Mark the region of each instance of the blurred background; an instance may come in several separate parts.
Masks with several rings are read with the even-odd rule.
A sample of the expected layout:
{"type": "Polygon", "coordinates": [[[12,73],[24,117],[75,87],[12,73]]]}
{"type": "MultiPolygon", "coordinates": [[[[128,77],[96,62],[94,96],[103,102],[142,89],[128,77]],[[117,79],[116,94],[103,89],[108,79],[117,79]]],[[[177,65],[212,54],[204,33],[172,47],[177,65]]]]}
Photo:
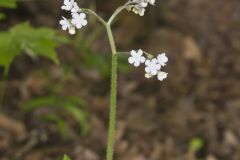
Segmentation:
{"type": "MultiPolygon", "coordinates": [[[[147,80],[144,76],[144,68],[134,68],[128,64],[126,55],[122,55],[119,60],[118,95],[118,117],[115,150],[115,160],[240,160],[240,29],[240,0],[156,0],[156,5],[147,7],[145,17],[140,17],[130,12],[124,11],[114,25],[113,30],[118,50],[125,51],[141,48],[155,55],[162,52],[166,52],[170,63],[163,69],[170,75],[165,81],[160,82],[155,78],[147,80]]],[[[0,133],[0,160],[56,160],[67,154],[74,160],[100,160],[105,159],[105,153],[109,111],[110,67],[110,51],[107,37],[103,27],[92,18],[88,17],[89,25],[78,31],[77,35],[71,36],[60,30],[59,21],[62,15],[68,16],[66,12],[60,11],[63,0],[18,0],[17,5],[11,0],[0,0],[0,65],[1,82],[0,133]]],[[[120,0],[79,0],[79,6],[96,10],[104,19],[108,19],[114,10],[126,1],[120,0]]]]}

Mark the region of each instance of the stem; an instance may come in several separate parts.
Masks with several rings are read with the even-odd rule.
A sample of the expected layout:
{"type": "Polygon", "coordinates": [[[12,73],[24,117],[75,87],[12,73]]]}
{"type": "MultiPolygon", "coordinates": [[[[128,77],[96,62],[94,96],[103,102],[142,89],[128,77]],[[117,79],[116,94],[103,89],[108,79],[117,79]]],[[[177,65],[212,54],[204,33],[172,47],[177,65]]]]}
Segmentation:
{"type": "Polygon", "coordinates": [[[117,100],[117,80],[117,54],[112,54],[112,61],[111,78],[111,97],[110,108],[109,123],[108,136],[107,153],[107,160],[113,160],[114,144],[115,130],[116,122],[116,118],[117,100]]]}
{"type": "Polygon", "coordinates": [[[149,52],[143,51],[144,54],[150,59],[152,59],[154,56],[153,55],[148,53],[149,52]]]}
{"type": "Polygon", "coordinates": [[[106,27],[107,32],[110,44],[112,55],[112,59],[111,78],[111,94],[110,107],[109,124],[108,135],[107,154],[107,160],[113,160],[114,144],[115,131],[116,119],[117,100],[117,56],[116,47],[114,41],[112,32],[109,23],[106,27]]]}
{"type": "Polygon", "coordinates": [[[124,4],[124,5],[117,8],[114,12],[110,18],[107,23],[110,25],[111,25],[111,24],[116,17],[122,10],[126,9],[127,6],[133,2],[129,1],[128,2],[124,4]]]}
{"type": "Polygon", "coordinates": [[[129,52],[117,52],[118,55],[129,55],[131,53],[129,52]]]}
{"type": "Polygon", "coordinates": [[[81,7],[81,12],[83,12],[87,14],[89,14],[93,16],[101,23],[106,27],[107,23],[104,19],[97,15],[97,13],[90,9],[82,8],[81,7]]]}
{"type": "Polygon", "coordinates": [[[122,6],[116,9],[116,10],[110,18],[108,22],[109,25],[112,23],[115,18],[121,11],[125,9],[126,6],[124,6],[126,5],[122,6]]]}
{"type": "Polygon", "coordinates": [[[111,49],[112,54],[116,54],[117,52],[116,53],[116,48],[113,36],[111,28],[109,24],[107,24],[106,28],[108,36],[111,49]]]}
{"type": "Polygon", "coordinates": [[[130,2],[129,0],[125,5],[118,8],[113,14],[110,18],[108,22],[107,22],[99,16],[93,11],[89,9],[81,9],[82,12],[89,14],[93,16],[98,19],[98,21],[102,23],[105,26],[109,40],[110,45],[111,49],[112,56],[111,69],[111,84],[110,107],[109,122],[108,135],[107,148],[107,152],[106,159],[109,160],[113,160],[114,146],[115,129],[116,123],[116,119],[117,99],[117,59],[118,57],[112,31],[111,28],[111,24],[112,22],[115,18],[122,10],[126,8],[126,7],[130,2]]]}

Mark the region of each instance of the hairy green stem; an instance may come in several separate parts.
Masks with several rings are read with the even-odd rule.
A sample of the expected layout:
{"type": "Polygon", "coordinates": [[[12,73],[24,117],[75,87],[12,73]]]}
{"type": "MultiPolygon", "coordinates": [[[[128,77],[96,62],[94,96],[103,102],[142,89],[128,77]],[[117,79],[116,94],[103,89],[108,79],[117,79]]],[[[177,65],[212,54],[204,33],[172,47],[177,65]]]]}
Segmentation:
{"type": "Polygon", "coordinates": [[[117,101],[117,55],[115,43],[113,37],[112,31],[109,24],[106,27],[107,32],[110,44],[112,54],[112,58],[111,75],[111,87],[110,106],[109,125],[108,134],[107,153],[107,160],[113,160],[114,146],[115,129],[116,123],[116,119],[117,101]]]}
{"type": "Polygon", "coordinates": [[[109,123],[108,133],[107,150],[106,156],[106,160],[113,160],[114,148],[114,141],[115,135],[116,121],[117,101],[117,63],[118,55],[116,49],[115,40],[114,42],[113,34],[111,28],[111,24],[118,14],[127,7],[127,5],[131,3],[131,1],[128,1],[126,4],[116,9],[116,10],[107,22],[93,11],[89,9],[81,9],[81,11],[87,14],[89,14],[93,16],[98,19],[98,21],[102,23],[104,26],[107,32],[108,37],[111,49],[112,56],[111,65],[111,87],[110,104],[109,123]]]}
{"type": "Polygon", "coordinates": [[[111,24],[115,18],[121,11],[125,9],[128,3],[126,3],[126,4],[116,9],[116,10],[113,14],[108,21],[108,24],[111,25],[111,24]]]}
{"type": "Polygon", "coordinates": [[[87,14],[89,14],[93,16],[101,23],[106,27],[107,23],[104,19],[99,16],[98,15],[97,13],[90,9],[82,8],[81,7],[81,12],[83,12],[87,14]]]}
{"type": "Polygon", "coordinates": [[[117,52],[116,53],[116,48],[113,36],[112,31],[110,25],[107,25],[106,28],[108,36],[111,49],[112,54],[116,54],[117,52]]]}
{"type": "Polygon", "coordinates": [[[111,25],[113,21],[117,16],[117,15],[125,9],[127,9],[127,7],[131,6],[131,5],[136,3],[137,2],[133,2],[130,0],[123,5],[117,8],[110,18],[107,23],[110,25],[111,25]]]}
{"type": "Polygon", "coordinates": [[[119,52],[118,50],[117,54],[120,55],[129,55],[131,53],[129,52],[119,52]]]}

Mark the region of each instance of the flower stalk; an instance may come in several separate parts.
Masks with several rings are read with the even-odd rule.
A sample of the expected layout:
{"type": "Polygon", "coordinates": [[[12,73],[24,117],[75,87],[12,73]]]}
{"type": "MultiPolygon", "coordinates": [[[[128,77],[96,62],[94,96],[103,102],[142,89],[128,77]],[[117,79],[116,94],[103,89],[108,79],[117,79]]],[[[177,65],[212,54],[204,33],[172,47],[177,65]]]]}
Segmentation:
{"type": "Polygon", "coordinates": [[[113,160],[114,146],[115,129],[116,125],[116,119],[117,101],[117,59],[118,55],[116,54],[112,54],[112,60],[111,77],[111,95],[110,106],[109,123],[108,133],[107,150],[107,156],[106,154],[107,160],[113,160]]]}
{"type": "MultiPolygon", "coordinates": [[[[113,160],[114,146],[115,129],[116,125],[116,119],[117,101],[117,59],[118,57],[112,31],[111,28],[110,24],[109,22],[106,26],[106,30],[108,35],[110,45],[112,54],[111,71],[111,93],[110,97],[111,97],[110,101],[110,105],[109,124],[108,132],[107,151],[107,156],[106,154],[107,160],[113,160]]],[[[114,19],[115,17],[111,18],[114,19]]]]}
{"type": "Polygon", "coordinates": [[[102,17],[98,16],[98,14],[92,10],[91,9],[81,8],[81,12],[91,15],[94,17],[101,23],[106,27],[107,25],[107,23],[102,17]]]}
{"type": "Polygon", "coordinates": [[[108,22],[109,25],[111,25],[113,21],[117,16],[120,12],[127,8],[127,6],[132,2],[128,1],[127,3],[122,6],[121,6],[117,8],[109,19],[108,22]]]}
{"type": "Polygon", "coordinates": [[[117,52],[117,51],[112,31],[111,26],[117,16],[124,10],[132,11],[138,15],[143,16],[146,8],[149,4],[154,5],[156,0],[130,0],[126,3],[116,9],[107,22],[102,18],[95,12],[90,9],[79,8],[77,4],[74,0],[64,0],[64,4],[61,9],[68,11],[71,11],[72,18],[70,19],[63,18],[60,22],[63,30],[69,30],[69,34],[75,34],[75,29],[79,29],[87,25],[86,16],[85,14],[88,14],[94,17],[101,23],[102,23],[106,30],[108,37],[111,50],[111,57],[112,55],[111,64],[111,82],[110,105],[109,122],[107,148],[106,160],[113,160],[114,148],[114,142],[116,122],[117,104],[117,63],[119,54],[126,54],[126,53],[131,55],[128,60],[130,64],[133,64],[136,68],[142,64],[146,65],[145,72],[146,70],[146,77],[150,78],[158,74],[158,79],[161,81],[167,77],[167,73],[160,71],[161,67],[166,65],[166,63],[168,60],[164,52],[163,54],[159,54],[157,58],[154,58],[154,56],[140,49],[137,51],[133,50],[130,52],[117,52]]]}

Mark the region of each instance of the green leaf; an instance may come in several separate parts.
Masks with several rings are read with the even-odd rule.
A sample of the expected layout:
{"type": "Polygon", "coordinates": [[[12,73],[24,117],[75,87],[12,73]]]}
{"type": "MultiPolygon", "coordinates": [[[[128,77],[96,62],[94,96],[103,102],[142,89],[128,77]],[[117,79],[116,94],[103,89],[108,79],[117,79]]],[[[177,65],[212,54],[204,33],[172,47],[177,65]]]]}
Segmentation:
{"type": "Polygon", "coordinates": [[[33,28],[27,23],[23,23],[12,28],[11,31],[14,35],[18,35],[19,36],[15,38],[21,43],[22,50],[25,50],[29,55],[33,56],[33,57],[38,55],[46,57],[52,60],[57,64],[59,63],[55,49],[58,45],[56,41],[55,40],[56,34],[55,30],[50,29],[46,28],[42,28],[38,29],[33,28]]]}
{"type": "Polygon", "coordinates": [[[5,68],[5,73],[8,72],[9,66],[11,64],[15,57],[19,55],[21,51],[20,45],[14,41],[14,37],[9,33],[0,33],[0,65],[3,65],[5,68]]]}
{"type": "Polygon", "coordinates": [[[59,106],[61,103],[59,98],[52,96],[54,97],[50,96],[48,97],[41,97],[30,100],[27,102],[26,103],[23,108],[23,111],[27,113],[39,108],[47,107],[52,106],[59,106]]]}
{"type": "Polygon", "coordinates": [[[202,138],[196,137],[192,139],[191,140],[189,144],[190,151],[191,150],[192,150],[196,152],[200,150],[204,145],[204,142],[202,138]]]}
{"type": "Polygon", "coordinates": [[[32,27],[27,23],[23,23],[15,26],[10,29],[9,31],[5,32],[0,32],[0,65],[3,65],[5,68],[5,73],[8,71],[9,67],[13,61],[16,57],[17,56],[23,53],[25,53],[35,58],[38,56],[43,56],[53,61],[57,64],[59,64],[59,61],[55,50],[58,45],[63,42],[67,42],[67,38],[60,36],[57,35],[55,30],[47,28],[39,28],[37,29],[32,27]]]}
{"type": "Polygon", "coordinates": [[[2,13],[0,13],[0,20],[3,20],[6,16],[2,13]]]}
{"type": "Polygon", "coordinates": [[[39,108],[48,107],[52,107],[61,108],[62,111],[62,106],[64,109],[68,107],[65,106],[85,106],[86,104],[84,100],[78,97],[71,97],[66,99],[61,97],[53,96],[47,96],[45,97],[41,97],[33,99],[30,100],[26,102],[23,108],[23,111],[27,113],[39,108]]]}
{"type": "Polygon", "coordinates": [[[63,160],[71,160],[71,158],[69,156],[65,155],[64,154],[63,160]]]}
{"type": "Polygon", "coordinates": [[[88,116],[86,113],[87,112],[82,111],[82,110],[75,106],[68,105],[64,107],[66,108],[65,109],[74,117],[78,124],[81,129],[81,133],[84,135],[88,135],[87,134],[89,131],[88,116]]]}
{"type": "Polygon", "coordinates": [[[16,8],[16,0],[1,0],[0,3],[0,7],[12,8],[16,8]]]}
{"type": "MultiPolygon", "coordinates": [[[[48,97],[42,97],[30,100],[24,105],[23,110],[26,113],[30,112],[37,109],[47,107],[53,107],[56,112],[54,113],[61,115],[62,113],[70,115],[74,119],[81,130],[82,135],[86,135],[89,131],[88,114],[85,110],[82,109],[86,104],[84,100],[78,97],[72,97],[66,98],[50,96],[48,97]]],[[[58,122],[55,116],[53,118],[51,114],[51,122],[54,119],[61,133],[63,133],[62,130],[68,130],[66,129],[60,127],[64,127],[64,125],[58,118],[58,122]]],[[[48,116],[50,114],[45,114],[44,117],[48,116]]]]}
{"type": "Polygon", "coordinates": [[[56,113],[52,113],[44,115],[41,118],[46,121],[48,122],[50,121],[56,124],[58,128],[58,129],[61,134],[63,138],[67,138],[68,136],[68,132],[70,129],[65,121],[61,116],[56,113]]]}

